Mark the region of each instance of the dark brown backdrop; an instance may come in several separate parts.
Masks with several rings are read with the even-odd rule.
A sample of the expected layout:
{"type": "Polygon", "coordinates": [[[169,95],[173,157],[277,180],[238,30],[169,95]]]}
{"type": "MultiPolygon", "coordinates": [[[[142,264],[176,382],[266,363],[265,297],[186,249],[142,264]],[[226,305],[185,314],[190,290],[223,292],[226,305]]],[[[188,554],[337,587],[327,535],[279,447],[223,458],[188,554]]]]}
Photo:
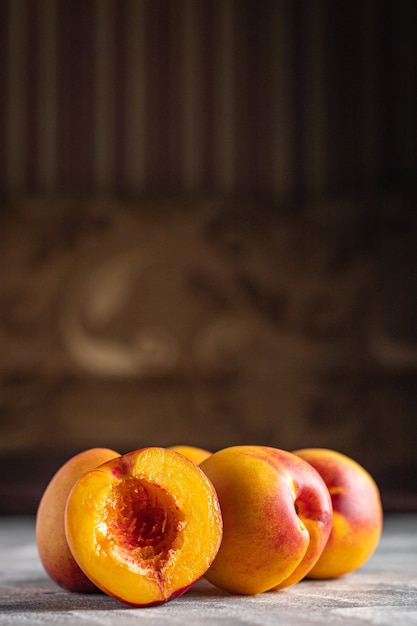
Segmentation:
{"type": "Polygon", "coordinates": [[[0,12],[0,513],[33,512],[47,479],[69,454],[91,445],[109,445],[123,451],[149,444],[192,443],[213,449],[236,443],[265,443],[290,449],[304,445],[332,446],[357,458],[379,479],[386,509],[417,509],[417,469],[415,457],[417,392],[416,263],[416,3],[411,0],[392,2],[180,0],[3,1],[0,12]]]}

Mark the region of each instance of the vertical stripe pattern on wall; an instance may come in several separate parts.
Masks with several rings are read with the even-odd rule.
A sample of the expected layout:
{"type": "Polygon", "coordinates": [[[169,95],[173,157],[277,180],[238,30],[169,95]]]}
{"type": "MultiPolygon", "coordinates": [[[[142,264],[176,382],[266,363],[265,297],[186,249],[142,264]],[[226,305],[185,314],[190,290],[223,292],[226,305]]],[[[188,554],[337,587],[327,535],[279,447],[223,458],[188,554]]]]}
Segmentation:
{"type": "Polygon", "coordinates": [[[193,0],[186,0],[185,6],[183,32],[183,46],[182,51],[184,62],[183,70],[182,99],[183,147],[183,182],[185,187],[191,191],[198,187],[201,181],[202,161],[202,156],[199,149],[202,140],[201,135],[201,111],[202,107],[201,86],[201,65],[197,62],[201,57],[201,37],[196,25],[200,24],[199,5],[193,0]]]}
{"type": "MultiPolygon", "coordinates": [[[[271,15],[272,26],[270,36],[271,42],[271,53],[270,58],[274,59],[272,75],[270,80],[273,89],[271,96],[272,104],[271,123],[271,133],[269,141],[272,141],[271,161],[273,165],[271,172],[271,176],[274,191],[278,197],[289,197],[293,188],[292,171],[293,151],[292,130],[294,126],[292,116],[294,110],[291,87],[294,77],[291,71],[291,46],[290,23],[290,0],[278,0],[271,15]]],[[[266,143],[269,138],[265,137],[266,143]]]]}
{"type": "MultiPolygon", "coordinates": [[[[145,65],[145,43],[144,10],[143,3],[136,0],[128,0],[125,9],[126,20],[124,57],[122,57],[124,84],[119,86],[125,106],[124,110],[120,110],[118,130],[118,140],[120,148],[120,158],[123,154],[124,171],[119,173],[119,179],[122,180],[127,189],[143,188],[145,181],[145,145],[144,141],[146,117],[146,100],[144,87],[145,65]],[[128,81],[129,71],[132,78],[128,81]]],[[[124,35],[124,23],[120,23],[120,38],[124,35]]]]}
{"type": "Polygon", "coordinates": [[[416,43],[417,3],[412,0],[351,2],[314,0],[73,0],[4,0],[0,5],[0,182],[2,193],[80,191],[134,192],[147,190],[258,193],[285,199],[315,197],[334,192],[414,188],[416,176],[416,43]]]}
{"type": "Polygon", "coordinates": [[[93,130],[94,144],[94,185],[99,189],[104,189],[108,183],[111,187],[114,183],[114,176],[113,161],[115,149],[115,77],[115,52],[114,48],[115,40],[115,3],[108,0],[102,0],[95,5],[94,20],[95,24],[94,33],[95,38],[94,59],[94,69],[93,73],[94,81],[94,126],[93,130]]]}
{"type": "Polygon", "coordinates": [[[29,100],[25,96],[25,68],[28,55],[25,59],[25,46],[21,44],[27,42],[27,3],[11,2],[8,5],[8,32],[6,33],[7,47],[5,58],[6,65],[5,78],[6,109],[5,114],[5,145],[7,152],[7,156],[5,172],[6,180],[11,188],[19,188],[25,184],[25,153],[26,139],[25,135],[27,118],[27,109],[25,105],[29,100]]]}
{"type": "Polygon", "coordinates": [[[57,73],[56,47],[57,47],[55,26],[56,22],[56,2],[52,0],[45,0],[39,7],[39,64],[38,87],[36,95],[38,118],[38,131],[36,136],[37,140],[34,147],[37,151],[37,163],[38,167],[35,185],[43,189],[54,189],[56,182],[56,175],[55,164],[57,156],[56,128],[57,122],[57,94],[55,77],[57,73]]]}

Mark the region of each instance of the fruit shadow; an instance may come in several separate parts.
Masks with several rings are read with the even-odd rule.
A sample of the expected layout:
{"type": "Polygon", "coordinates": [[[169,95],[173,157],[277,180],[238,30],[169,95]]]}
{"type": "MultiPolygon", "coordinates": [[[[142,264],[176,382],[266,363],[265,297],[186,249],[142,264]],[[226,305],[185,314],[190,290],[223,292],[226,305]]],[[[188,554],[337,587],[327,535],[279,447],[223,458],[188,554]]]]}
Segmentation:
{"type": "Polygon", "coordinates": [[[1,585],[0,614],[20,614],[50,612],[62,612],[78,610],[110,611],[121,608],[121,603],[100,592],[91,594],[74,593],[60,589],[53,582],[47,581],[43,582],[37,579],[29,580],[29,579],[15,584],[1,585]]]}
{"type": "MultiPolygon", "coordinates": [[[[92,593],[75,593],[63,590],[49,580],[43,581],[36,579],[28,579],[15,584],[2,585],[0,595],[0,614],[18,615],[34,613],[56,613],[81,611],[104,612],[130,610],[139,608],[119,601],[99,591],[92,593]]],[[[182,596],[171,601],[177,603],[187,599],[192,601],[203,599],[226,597],[230,595],[215,587],[206,581],[202,580],[197,582],[182,596]]]]}

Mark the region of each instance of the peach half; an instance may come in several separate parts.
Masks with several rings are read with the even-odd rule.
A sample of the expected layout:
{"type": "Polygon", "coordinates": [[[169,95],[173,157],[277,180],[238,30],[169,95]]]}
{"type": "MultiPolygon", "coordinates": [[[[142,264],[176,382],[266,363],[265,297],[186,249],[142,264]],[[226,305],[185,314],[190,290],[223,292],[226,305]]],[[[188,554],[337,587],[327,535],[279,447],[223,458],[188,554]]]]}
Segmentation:
{"type": "Polygon", "coordinates": [[[318,561],[308,574],[308,578],[335,578],[356,570],[366,562],[376,549],[382,532],[383,520],[383,511],[378,486],[370,474],[356,461],[337,451],[320,448],[299,449],[293,453],[306,461],[320,473],[328,488],[332,499],[333,513],[332,529],[327,543],[318,561]]]}
{"type": "Polygon", "coordinates": [[[251,445],[234,446],[217,451],[201,463],[200,467],[207,475],[217,491],[223,518],[223,540],[218,553],[205,576],[213,585],[233,593],[252,594],[287,587],[301,580],[317,561],[328,539],[332,522],[332,505],[326,485],[314,468],[298,457],[288,452],[270,447],[251,445]]]}
{"type": "Polygon", "coordinates": [[[67,500],[66,515],[66,536],[73,555],[80,567],[96,586],[109,595],[134,606],[146,606],[160,604],[181,595],[197,580],[203,576],[217,554],[222,536],[222,518],[216,492],[206,475],[189,459],[173,450],[157,447],[149,447],[137,450],[116,458],[85,474],[74,486],[67,500]]]}
{"type": "Polygon", "coordinates": [[[170,449],[174,450],[182,454],[198,465],[205,459],[213,453],[205,449],[199,447],[187,445],[175,445],[170,447],[170,449]]]}
{"type": "Polygon", "coordinates": [[[91,448],[78,453],[61,466],[49,482],[42,496],[37,509],[35,532],[39,557],[46,572],[55,583],[66,590],[80,592],[90,592],[97,591],[96,587],[79,567],[73,557],[68,545],[65,534],[65,510],[67,497],[75,482],[87,471],[119,455],[113,450],[106,448],[91,448]]]}

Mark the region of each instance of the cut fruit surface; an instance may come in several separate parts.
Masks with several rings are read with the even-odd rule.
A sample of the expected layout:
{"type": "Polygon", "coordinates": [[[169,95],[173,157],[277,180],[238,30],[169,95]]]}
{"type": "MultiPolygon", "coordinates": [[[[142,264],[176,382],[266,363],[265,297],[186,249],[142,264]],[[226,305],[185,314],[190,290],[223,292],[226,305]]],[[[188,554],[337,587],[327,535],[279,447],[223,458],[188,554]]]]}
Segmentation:
{"type": "Polygon", "coordinates": [[[109,595],[136,606],[162,603],[183,593],[206,572],[218,551],[222,536],[222,520],[216,493],[209,479],[192,461],[172,450],[156,447],[139,449],[115,459],[84,475],[74,487],[67,501],[66,516],[66,536],[73,555],[80,567],[97,586],[109,595]]]}

